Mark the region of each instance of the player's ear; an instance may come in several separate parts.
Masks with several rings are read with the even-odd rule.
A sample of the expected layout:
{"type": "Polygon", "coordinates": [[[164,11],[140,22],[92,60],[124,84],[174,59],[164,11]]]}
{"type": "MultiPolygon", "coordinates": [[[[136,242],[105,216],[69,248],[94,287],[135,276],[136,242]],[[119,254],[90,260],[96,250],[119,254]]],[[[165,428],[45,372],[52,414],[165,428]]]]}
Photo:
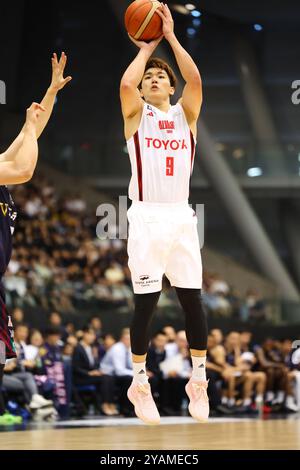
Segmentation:
{"type": "Polygon", "coordinates": [[[142,89],[139,89],[140,95],[142,99],[144,96],[142,89]]]}
{"type": "Polygon", "coordinates": [[[170,96],[173,96],[175,92],[175,88],[174,87],[170,87],[170,96]]]}

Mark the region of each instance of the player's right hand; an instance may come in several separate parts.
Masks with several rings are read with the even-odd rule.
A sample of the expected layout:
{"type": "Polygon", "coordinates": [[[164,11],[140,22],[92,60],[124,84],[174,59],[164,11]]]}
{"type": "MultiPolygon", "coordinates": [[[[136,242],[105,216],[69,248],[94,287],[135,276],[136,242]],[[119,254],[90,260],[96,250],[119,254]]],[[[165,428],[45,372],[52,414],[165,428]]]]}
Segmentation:
{"type": "Polygon", "coordinates": [[[38,103],[33,102],[29,108],[27,110],[26,119],[26,123],[35,125],[41,112],[45,112],[45,108],[41,105],[38,103]]]}

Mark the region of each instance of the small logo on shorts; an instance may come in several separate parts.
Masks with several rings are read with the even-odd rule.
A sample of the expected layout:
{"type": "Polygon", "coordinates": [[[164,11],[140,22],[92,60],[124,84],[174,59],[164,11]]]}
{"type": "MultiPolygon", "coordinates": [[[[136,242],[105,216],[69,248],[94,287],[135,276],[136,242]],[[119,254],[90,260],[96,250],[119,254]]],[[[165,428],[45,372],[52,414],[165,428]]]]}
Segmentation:
{"type": "Polygon", "coordinates": [[[142,281],[148,280],[149,279],[149,275],[143,275],[138,278],[142,281]]]}

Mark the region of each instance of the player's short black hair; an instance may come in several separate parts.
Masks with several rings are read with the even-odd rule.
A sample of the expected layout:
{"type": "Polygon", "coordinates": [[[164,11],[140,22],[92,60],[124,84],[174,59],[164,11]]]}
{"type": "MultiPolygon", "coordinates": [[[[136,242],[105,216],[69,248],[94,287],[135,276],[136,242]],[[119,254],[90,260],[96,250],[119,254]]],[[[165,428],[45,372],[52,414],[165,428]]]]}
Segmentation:
{"type": "MultiPolygon", "coordinates": [[[[170,81],[170,85],[175,88],[176,88],[177,83],[177,79],[175,74],[173,70],[168,64],[168,63],[163,60],[159,58],[153,57],[155,58],[151,58],[147,61],[144,73],[144,76],[149,68],[157,68],[163,70],[167,73],[168,76],[170,81]]],[[[141,89],[142,83],[141,81],[138,88],[141,89]]]]}

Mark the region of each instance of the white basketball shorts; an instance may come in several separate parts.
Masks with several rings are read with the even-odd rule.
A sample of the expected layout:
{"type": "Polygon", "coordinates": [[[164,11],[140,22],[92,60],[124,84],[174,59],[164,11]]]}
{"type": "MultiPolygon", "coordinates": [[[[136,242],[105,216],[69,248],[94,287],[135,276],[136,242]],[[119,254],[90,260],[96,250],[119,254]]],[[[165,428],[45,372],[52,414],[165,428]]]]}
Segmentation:
{"type": "Polygon", "coordinates": [[[128,250],[129,260],[128,264],[131,272],[134,293],[139,294],[155,292],[162,290],[162,280],[164,273],[169,280],[171,285],[176,287],[202,289],[202,265],[200,247],[197,229],[197,218],[193,209],[189,207],[188,202],[178,203],[152,203],[133,201],[127,213],[129,224],[128,250]]]}

